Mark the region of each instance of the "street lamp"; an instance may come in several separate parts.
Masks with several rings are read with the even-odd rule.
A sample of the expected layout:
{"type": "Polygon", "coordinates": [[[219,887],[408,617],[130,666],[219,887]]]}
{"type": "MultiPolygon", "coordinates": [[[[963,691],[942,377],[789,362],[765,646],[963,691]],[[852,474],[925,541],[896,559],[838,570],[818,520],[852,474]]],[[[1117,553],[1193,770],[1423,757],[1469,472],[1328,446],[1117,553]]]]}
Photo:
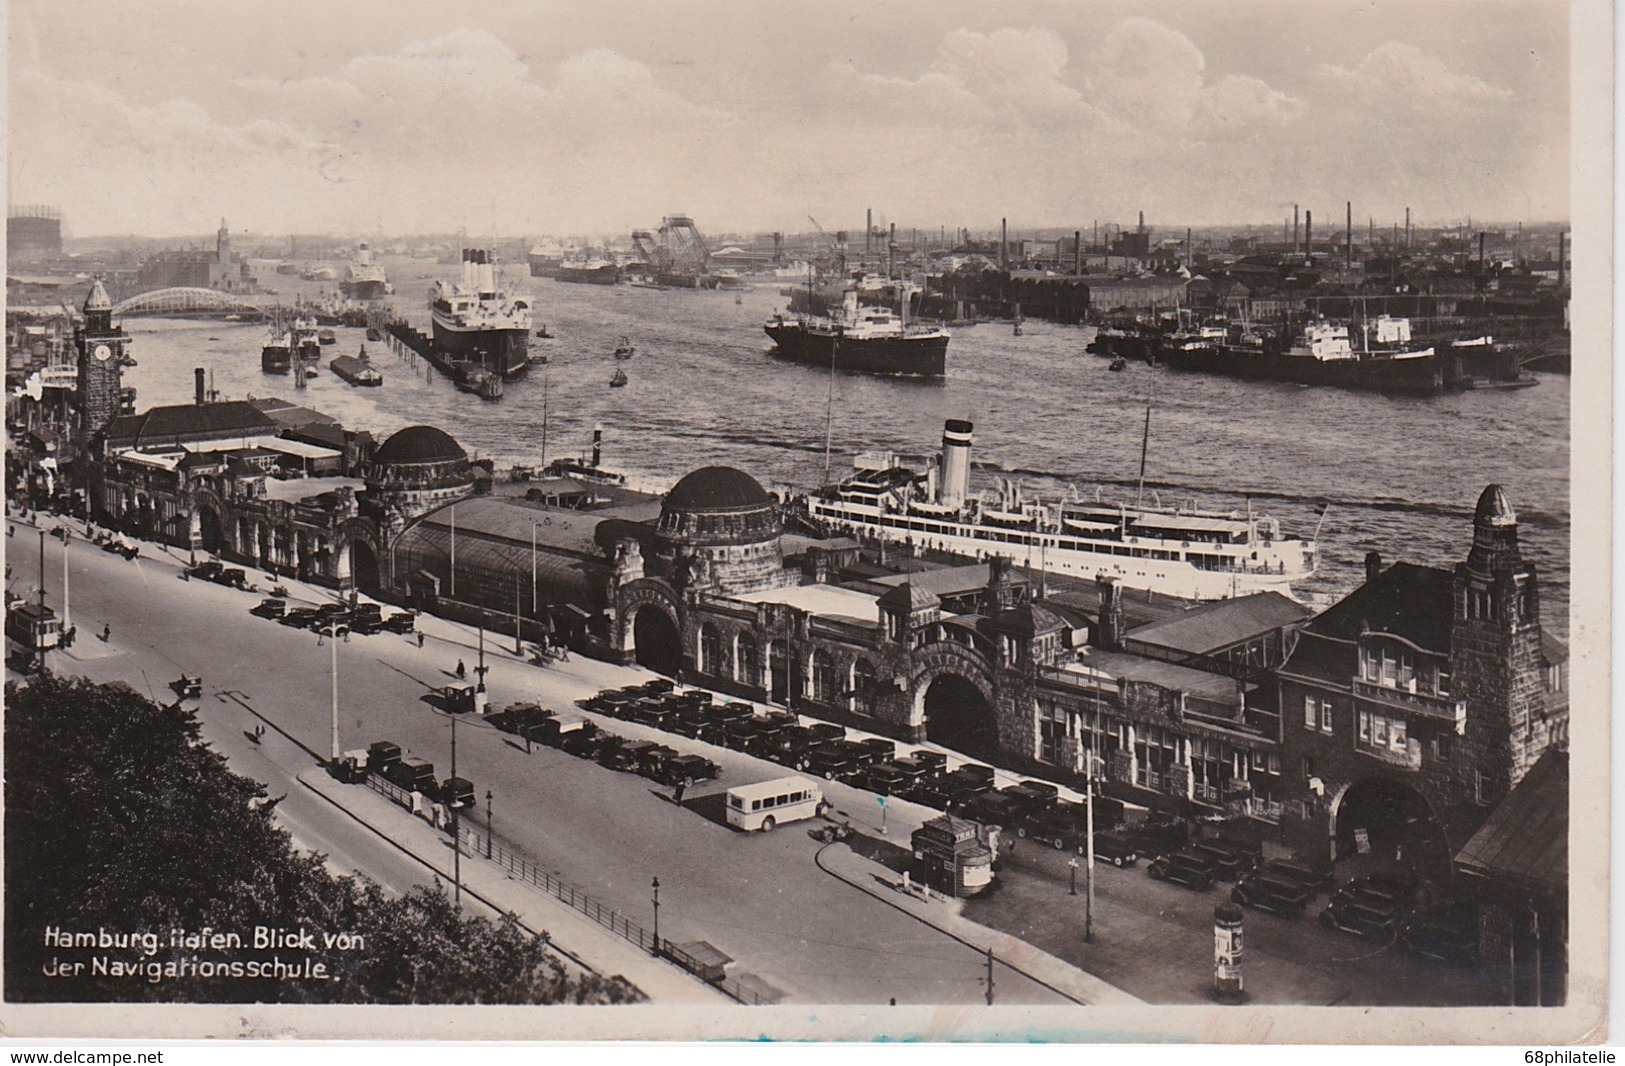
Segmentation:
{"type": "MultiPolygon", "coordinates": [[[[454,848],[454,900],[456,908],[460,911],[461,907],[460,862],[461,855],[460,838],[459,802],[454,799],[449,805],[451,810],[453,842],[454,848]]],[[[451,778],[457,777],[456,760],[456,727],[457,717],[455,712],[449,715],[451,726],[451,778]]]]}
{"type": "Polygon", "coordinates": [[[532,604],[532,612],[533,616],[537,613],[538,607],[537,532],[539,521],[534,519],[530,521],[532,526],[531,549],[532,604]]]}
{"type": "Polygon", "coordinates": [[[660,940],[659,933],[659,895],[660,883],[657,876],[652,880],[653,898],[653,908],[654,920],[652,954],[658,957],[660,940]]]}
{"type": "Polygon", "coordinates": [[[489,861],[492,857],[493,826],[492,811],[492,802],[493,796],[492,791],[488,789],[485,795],[487,810],[487,830],[486,857],[489,861]]]}
{"type": "Polygon", "coordinates": [[[339,733],[339,711],[337,651],[339,622],[333,621],[318,631],[318,646],[322,644],[324,635],[331,648],[331,761],[336,766],[341,756],[339,733]]]}

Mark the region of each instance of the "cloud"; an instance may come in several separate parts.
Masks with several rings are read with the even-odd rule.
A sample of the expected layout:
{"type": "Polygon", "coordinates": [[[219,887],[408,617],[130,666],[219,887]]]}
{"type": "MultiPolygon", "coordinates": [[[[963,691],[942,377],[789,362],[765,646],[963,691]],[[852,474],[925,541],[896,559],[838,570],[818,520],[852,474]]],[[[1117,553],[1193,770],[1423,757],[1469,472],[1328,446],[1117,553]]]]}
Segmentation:
{"type": "Polygon", "coordinates": [[[1327,65],[1321,68],[1322,75],[1339,88],[1366,99],[1379,98],[1389,102],[1398,102],[1413,110],[1500,103],[1512,100],[1514,93],[1494,86],[1477,77],[1450,71],[1440,57],[1427,54],[1411,43],[1388,42],[1374,49],[1353,70],[1327,65]]]}
{"type": "Polygon", "coordinates": [[[1199,98],[1196,116],[1201,123],[1217,130],[1236,131],[1258,126],[1282,126],[1305,113],[1305,103],[1273,89],[1263,81],[1251,77],[1232,75],[1204,88],[1199,98]]]}

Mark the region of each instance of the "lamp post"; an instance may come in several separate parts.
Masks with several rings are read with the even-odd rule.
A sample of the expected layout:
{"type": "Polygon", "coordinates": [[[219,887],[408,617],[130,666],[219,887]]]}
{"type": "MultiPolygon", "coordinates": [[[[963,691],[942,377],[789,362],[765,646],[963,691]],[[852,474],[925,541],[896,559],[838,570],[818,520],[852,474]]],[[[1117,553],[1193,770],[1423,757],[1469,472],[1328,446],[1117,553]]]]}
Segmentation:
{"type": "Polygon", "coordinates": [[[660,941],[659,930],[659,895],[660,883],[657,876],[652,880],[653,900],[653,911],[654,917],[652,954],[658,957],[660,941]]]}
{"type": "Polygon", "coordinates": [[[332,621],[319,632],[318,647],[321,643],[324,635],[330,645],[331,661],[330,671],[331,681],[331,761],[336,767],[341,755],[339,732],[339,709],[337,655],[338,633],[339,623],[332,621]]]}
{"type": "Polygon", "coordinates": [[[486,853],[485,857],[489,860],[492,858],[492,851],[493,831],[492,802],[493,796],[492,791],[488,789],[485,795],[487,810],[487,830],[486,853]]]}
{"type": "Polygon", "coordinates": [[[538,606],[537,536],[538,521],[533,519],[531,523],[532,528],[531,547],[532,608],[533,617],[537,612],[538,606]]]}
{"type": "MultiPolygon", "coordinates": [[[[459,809],[458,803],[454,800],[450,805],[451,809],[452,829],[454,852],[454,900],[456,908],[460,911],[461,907],[460,862],[461,855],[459,809]]],[[[457,777],[456,762],[456,726],[457,718],[455,712],[449,716],[451,724],[451,777],[457,777]]]]}

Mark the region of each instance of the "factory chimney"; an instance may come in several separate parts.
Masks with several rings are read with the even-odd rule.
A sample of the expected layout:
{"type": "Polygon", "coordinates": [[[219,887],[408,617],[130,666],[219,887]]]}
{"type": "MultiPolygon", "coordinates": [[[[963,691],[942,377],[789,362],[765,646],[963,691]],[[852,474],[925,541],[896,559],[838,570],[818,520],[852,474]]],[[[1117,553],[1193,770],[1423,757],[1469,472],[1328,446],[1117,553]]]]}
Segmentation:
{"type": "Polygon", "coordinates": [[[600,467],[601,457],[601,447],[603,435],[603,428],[601,424],[595,424],[593,431],[592,444],[591,466],[595,470],[600,467]]]}
{"type": "Polygon", "coordinates": [[[1478,250],[1479,270],[1481,274],[1484,272],[1486,265],[1485,244],[1486,232],[1481,230],[1478,235],[1479,249],[1478,250]]]}
{"type": "Polygon", "coordinates": [[[1137,232],[1143,234],[1145,231],[1145,223],[1143,209],[1138,214],[1138,225],[1137,232]]]}
{"type": "Polygon", "coordinates": [[[1083,247],[1081,243],[1081,230],[1075,231],[1074,238],[1074,249],[1075,253],[1074,274],[1079,275],[1083,274],[1083,247]]]}
{"type": "Polygon", "coordinates": [[[873,231],[872,212],[872,208],[866,210],[865,247],[866,254],[872,252],[872,235],[873,231]]]}
{"type": "Polygon", "coordinates": [[[968,420],[950,419],[945,422],[943,435],[942,478],[938,503],[958,509],[963,506],[968,488],[971,446],[973,442],[973,424],[968,420]]]}
{"type": "Polygon", "coordinates": [[[1352,225],[1352,202],[1348,201],[1346,205],[1346,269],[1352,271],[1352,252],[1353,248],[1352,225]]]}
{"type": "Polygon", "coordinates": [[[206,404],[206,373],[204,368],[199,367],[194,369],[195,387],[195,402],[198,407],[206,404]]]}
{"type": "Polygon", "coordinates": [[[1295,255],[1300,250],[1300,222],[1299,205],[1294,204],[1294,211],[1292,229],[1292,250],[1295,255]]]}
{"type": "Polygon", "coordinates": [[[1558,283],[1560,287],[1566,283],[1566,232],[1560,231],[1559,236],[1558,261],[1558,283]]]}
{"type": "Polygon", "coordinates": [[[890,223],[889,238],[886,250],[887,258],[887,274],[889,278],[895,275],[895,264],[894,260],[896,248],[896,232],[895,223],[890,223]]]}
{"type": "Polygon", "coordinates": [[[1001,269],[1008,269],[1008,260],[1007,256],[1008,242],[1008,234],[1007,219],[1001,219],[1000,265],[1001,269]]]}
{"type": "Polygon", "coordinates": [[[1405,210],[1405,248],[1409,250],[1412,243],[1412,229],[1411,208],[1407,206],[1405,210]]]}
{"type": "Polygon", "coordinates": [[[1187,272],[1190,270],[1192,261],[1192,251],[1191,247],[1192,237],[1192,232],[1189,226],[1187,230],[1185,245],[1185,260],[1184,264],[1187,272]]]}
{"type": "Polygon", "coordinates": [[[1303,243],[1303,253],[1306,261],[1312,261],[1312,210],[1304,210],[1303,243]]]}

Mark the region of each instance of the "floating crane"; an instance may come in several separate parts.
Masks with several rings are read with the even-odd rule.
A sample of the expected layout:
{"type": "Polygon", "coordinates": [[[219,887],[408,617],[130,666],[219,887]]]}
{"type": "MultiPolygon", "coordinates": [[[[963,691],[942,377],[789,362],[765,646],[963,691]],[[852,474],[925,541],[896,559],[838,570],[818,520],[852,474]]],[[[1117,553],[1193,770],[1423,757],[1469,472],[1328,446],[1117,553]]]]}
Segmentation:
{"type": "Polygon", "coordinates": [[[837,276],[844,276],[846,271],[846,231],[839,231],[833,238],[810,213],[807,217],[828,247],[830,258],[830,272],[837,276]]]}

